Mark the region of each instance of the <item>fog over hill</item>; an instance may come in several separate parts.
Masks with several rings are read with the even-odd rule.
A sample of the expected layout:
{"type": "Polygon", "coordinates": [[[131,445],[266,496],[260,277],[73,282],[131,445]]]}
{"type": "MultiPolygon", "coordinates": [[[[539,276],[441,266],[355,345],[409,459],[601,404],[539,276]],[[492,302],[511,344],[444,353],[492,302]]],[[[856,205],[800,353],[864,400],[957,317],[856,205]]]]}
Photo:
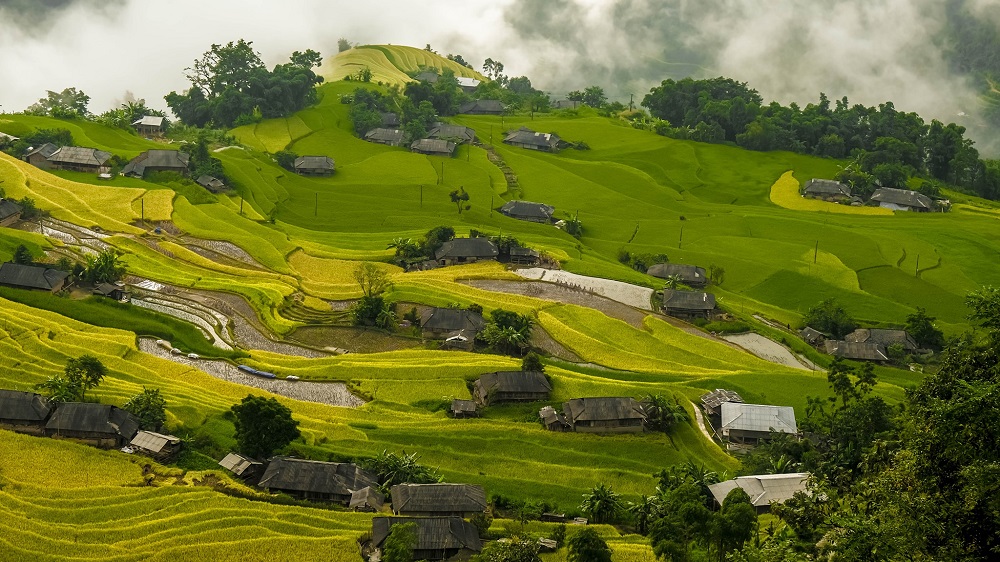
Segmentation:
{"type": "Polygon", "coordinates": [[[339,36],[361,43],[431,44],[439,53],[458,53],[478,67],[487,56],[503,61],[507,74],[531,76],[535,86],[557,95],[593,84],[603,85],[613,99],[625,101],[634,93],[637,103],[653,84],[667,77],[726,75],[750,83],[769,101],[809,103],[821,93],[870,105],[892,100],[898,109],[972,126],[975,139],[986,140],[976,125],[982,79],[958,69],[952,53],[956,35],[948,30],[950,10],[958,10],[996,28],[1000,25],[1000,0],[702,0],[471,0],[462,3],[395,0],[362,3],[319,0],[264,1],[260,0],[0,0],[0,110],[19,111],[43,95],[45,90],[76,86],[93,96],[91,111],[102,112],[126,97],[126,90],[162,108],[164,93],[187,86],[181,71],[212,44],[241,38],[251,39],[269,65],[283,61],[292,50],[312,48],[332,56],[339,36]]]}

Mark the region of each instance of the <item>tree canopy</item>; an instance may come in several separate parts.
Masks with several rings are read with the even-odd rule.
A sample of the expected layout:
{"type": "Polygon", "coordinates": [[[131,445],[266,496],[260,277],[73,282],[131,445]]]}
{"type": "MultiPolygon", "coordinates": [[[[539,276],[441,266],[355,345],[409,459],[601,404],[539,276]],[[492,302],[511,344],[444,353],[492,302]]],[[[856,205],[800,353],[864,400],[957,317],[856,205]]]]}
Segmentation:
{"type": "Polygon", "coordinates": [[[300,436],[299,422],[293,419],[291,410],[273,398],[265,398],[260,396],[248,395],[239,403],[232,406],[236,431],[237,448],[242,452],[254,458],[265,459],[269,457],[276,451],[286,446],[300,436]]]}

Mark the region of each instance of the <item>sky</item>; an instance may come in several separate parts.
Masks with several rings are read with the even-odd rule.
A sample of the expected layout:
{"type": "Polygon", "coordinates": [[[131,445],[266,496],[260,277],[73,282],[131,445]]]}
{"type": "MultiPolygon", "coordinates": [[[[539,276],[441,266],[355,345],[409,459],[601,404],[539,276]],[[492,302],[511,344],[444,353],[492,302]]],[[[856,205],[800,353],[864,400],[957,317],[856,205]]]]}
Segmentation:
{"type": "MultiPolygon", "coordinates": [[[[594,84],[604,86],[611,98],[626,101],[632,93],[637,101],[663,78],[726,76],[750,83],[768,101],[809,103],[822,91],[832,98],[874,105],[891,99],[899,110],[917,111],[926,118],[963,122],[962,114],[976,111],[974,86],[951,73],[933,38],[945,20],[942,0],[489,0],[377,0],[346,2],[335,0],[0,0],[0,111],[20,111],[50,91],[74,86],[92,96],[90,111],[100,113],[130,98],[144,98],[150,106],[165,109],[164,94],[189,87],[182,71],[212,45],[242,38],[252,42],[268,66],[285,61],[292,51],[310,48],[329,56],[335,54],[339,37],[361,44],[395,43],[421,47],[429,43],[439,53],[458,53],[478,68],[486,57],[504,62],[506,75],[528,75],[535,86],[556,96],[594,84]]],[[[1000,24],[1000,0],[966,0],[979,14],[1000,24]]]]}

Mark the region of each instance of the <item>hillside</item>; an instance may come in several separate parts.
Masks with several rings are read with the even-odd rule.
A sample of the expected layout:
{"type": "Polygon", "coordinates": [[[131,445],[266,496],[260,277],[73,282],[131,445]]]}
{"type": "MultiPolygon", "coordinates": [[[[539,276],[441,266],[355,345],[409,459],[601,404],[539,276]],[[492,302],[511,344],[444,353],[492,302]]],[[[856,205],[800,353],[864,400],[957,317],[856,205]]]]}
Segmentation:
{"type": "Polygon", "coordinates": [[[430,51],[406,46],[384,45],[365,45],[343,51],[325,61],[320,71],[327,81],[337,81],[356,74],[362,67],[368,67],[372,72],[372,82],[388,85],[402,85],[412,80],[408,74],[421,71],[425,69],[452,70],[456,76],[462,76],[484,80],[483,76],[478,72],[430,51]]]}

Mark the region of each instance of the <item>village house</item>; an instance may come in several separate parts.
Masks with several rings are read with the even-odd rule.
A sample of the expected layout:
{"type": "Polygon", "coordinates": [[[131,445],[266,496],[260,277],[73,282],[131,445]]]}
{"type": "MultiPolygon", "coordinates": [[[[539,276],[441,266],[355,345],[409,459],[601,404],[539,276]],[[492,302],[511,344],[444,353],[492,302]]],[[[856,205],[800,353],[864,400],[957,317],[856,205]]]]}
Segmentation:
{"type": "Polygon", "coordinates": [[[824,343],[826,353],[833,356],[848,359],[860,361],[886,362],[890,361],[885,347],[877,343],[859,342],[851,342],[839,340],[826,340],[824,343]]]}
{"type": "Polygon", "coordinates": [[[0,428],[17,432],[40,436],[45,434],[45,426],[54,406],[45,397],[35,393],[24,392],[12,390],[0,390],[0,428]]]}
{"type": "Polygon", "coordinates": [[[561,140],[558,135],[551,133],[541,133],[533,131],[525,127],[522,127],[518,129],[510,132],[504,138],[503,143],[513,146],[527,149],[548,152],[558,152],[561,140]]]}
{"type": "Polygon", "coordinates": [[[265,464],[235,452],[231,452],[224,457],[218,464],[235,475],[249,485],[256,485],[263,474],[265,468],[265,464]]]}
{"type": "Polygon", "coordinates": [[[638,433],[644,431],[645,413],[641,405],[631,397],[597,397],[573,399],[563,404],[563,412],[567,423],[577,432],[602,433],[638,433]]]}
{"type": "Polygon", "coordinates": [[[542,223],[547,223],[551,222],[555,208],[546,204],[517,200],[513,200],[505,203],[500,209],[501,213],[511,218],[526,221],[542,223]]]}
{"type": "Polygon", "coordinates": [[[545,428],[550,431],[565,432],[574,430],[568,422],[563,414],[557,411],[551,406],[545,406],[538,412],[542,423],[545,428]]]}
{"type": "Polygon", "coordinates": [[[814,346],[822,344],[826,338],[825,334],[808,326],[799,331],[800,337],[807,343],[814,346]]]}
{"type": "Polygon", "coordinates": [[[419,73],[413,79],[420,82],[426,82],[434,84],[439,80],[440,76],[436,69],[432,69],[430,70],[426,70],[419,73]]]}
{"type": "Polygon", "coordinates": [[[575,100],[561,99],[551,101],[550,107],[555,110],[559,110],[574,109],[578,108],[581,104],[581,102],[575,100]]]}
{"type": "Polygon", "coordinates": [[[454,399],[453,398],[450,410],[452,417],[458,419],[478,417],[478,411],[476,402],[472,400],[454,399]]]}
{"type": "Polygon", "coordinates": [[[23,210],[20,205],[9,199],[0,198],[0,227],[7,227],[17,222],[20,218],[23,210]]]}
{"type": "Polygon", "coordinates": [[[334,173],[335,169],[335,163],[332,158],[325,156],[302,156],[295,159],[293,168],[297,174],[307,176],[328,176],[334,173]]]}
{"type": "Polygon", "coordinates": [[[485,326],[485,321],[482,315],[476,312],[464,309],[450,308],[434,308],[426,318],[421,321],[422,337],[426,339],[443,339],[457,333],[466,334],[472,341],[485,326]]]}
{"type": "Polygon", "coordinates": [[[271,459],[257,486],[273,492],[281,492],[302,500],[335,502],[348,505],[354,491],[377,484],[375,477],[352,463],[334,463],[283,457],[276,457],[271,459]]]}
{"type": "Polygon", "coordinates": [[[668,315],[679,318],[687,319],[700,318],[709,319],[716,306],[715,296],[710,293],[694,291],[688,291],[664,289],[662,293],[662,305],[664,312],[668,315]]]}
{"type": "Polygon", "coordinates": [[[548,400],[552,390],[551,384],[542,372],[526,371],[502,371],[483,374],[474,384],[473,394],[477,402],[485,406],[507,402],[527,402],[548,400]]]}
{"type": "Polygon", "coordinates": [[[775,474],[744,476],[710,485],[708,488],[718,507],[722,506],[725,499],[731,491],[740,487],[749,497],[753,506],[758,514],[768,513],[772,504],[777,503],[782,504],[793,497],[796,492],[807,492],[807,482],[811,475],[807,473],[790,473],[786,474],[775,474]]]}
{"type": "Polygon", "coordinates": [[[187,176],[190,155],[184,152],[173,150],[152,149],[144,152],[131,160],[121,171],[122,175],[141,178],[150,172],[172,172],[187,176]]]}
{"type": "Polygon", "coordinates": [[[132,123],[132,125],[140,136],[147,137],[154,137],[161,136],[164,132],[165,118],[161,116],[146,115],[132,123]]]}
{"type": "Polygon", "coordinates": [[[457,147],[456,143],[440,139],[433,139],[428,138],[424,139],[419,139],[413,142],[410,146],[412,152],[429,155],[448,157],[452,157],[457,147]]]}
{"type": "Polygon", "coordinates": [[[50,169],[84,172],[99,174],[109,173],[111,168],[109,163],[112,157],[110,153],[92,148],[72,146],[65,146],[60,148],[48,157],[50,169]]]}
{"type": "Polygon", "coordinates": [[[401,129],[385,128],[378,128],[370,130],[366,133],[364,138],[366,141],[389,146],[399,146],[403,145],[404,133],[401,129]]]}
{"type": "Polygon", "coordinates": [[[869,200],[873,202],[877,202],[879,207],[890,209],[896,211],[928,212],[934,210],[935,206],[933,200],[926,196],[915,191],[891,188],[879,188],[874,193],[869,200]]]}
{"type": "Polygon", "coordinates": [[[127,302],[128,298],[128,295],[124,288],[114,284],[108,283],[99,283],[95,285],[92,293],[95,295],[102,296],[121,302],[127,302]]]}
{"type": "Polygon", "coordinates": [[[892,345],[900,345],[906,352],[913,352],[918,350],[919,346],[915,340],[904,330],[871,328],[860,328],[845,336],[844,341],[852,343],[860,343],[875,344],[887,348],[892,345]]]}
{"type": "Polygon", "coordinates": [[[794,435],[798,432],[793,407],[755,404],[747,404],[740,402],[724,402],[720,404],[721,418],[718,432],[724,440],[735,443],[756,443],[770,438],[772,432],[785,433],[794,435]]]}
{"type": "Polygon", "coordinates": [[[500,254],[495,244],[485,237],[476,237],[474,238],[458,238],[445,242],[435,253],[435,258],[441,266],[472,263],[484,260],[493,260],[500,254]]]}
{"type": "Polygon", "coordinates": [[[848,185],[832,180],[814,178],[808,181],[803,188],[803,196],[810,198],[820,199],[828,201],[843,201],[851,199],[851,189],[848,185]]]}
{"type": "Polygon", "coordinates": [[[372,520],[372,545],[381,557],[381,549],[393,526],[399,524],[414,523],[416,538],[412,553],[413,560],[433,561],[450,559],[461,555],[465,559],[483,549],[477,527],[459,517],[424,517],[420,518],[398,517],[377,517],[372,520]]]}
{"type": "Polygon", "coordinates": [[[43,265],[26,265],[7,262],[0,265],[0,285],[22,289],[41,290],[55,293],[63,289],[69,276],[68,272],[50,268],[43,265]]]}
{"type": "Polygon", "coordinates": [[[351,499],[348,507],[357,512],[362,512],[377,513],[381,511],[385,503],[385,499],[383,495],[377,491],[374,487],[369,486],[356,491],[351,495],[351,499]]]}
{"type": "Polygon", "coordinates": [[[677,275],[682,283],[691,287],[700,288],[706,286],[709,280],[704,268],[692,265],[673,263],[661,263],[650,266],[647,270],[647,274],[659,278],[665,279],[677,275]]]}
{"type": "Polygon", "coordinates": [[[139,452],[156,460],[163,463],[171,461],[180,451],[182,444],[181,438],[171,435],[166,435],[149,431],[140,430],[135,435],[130,442],[129,445],[133,447],[139,452]]]}
{"type": "Polygon", "coordinates": [[[717,389],[712,392],[703,395],[700,399],[703,409],[713,428],[721,426],[721,405],[728,402],[737,403],[743,403],[744,401],[740,395],[734,391],[723,389],[717,389]]]}
{"type": "Polygon", "coordinates": [[[482,100],[475,100],[461,104],[458,111],[459,114],[482,115],[502,115],[505,109],[503,105],[499,100],[488,99],[482,100]]]}
{"type": "Polygon", "coordinates": [[[517,245],[511,247],[509,251],[509,259],[511,264],[518,265],[528,265],[532,266],[540,264],[541,258],[540,253],[536,250],[517,245]]]}
{"type": "Polygon", "coordinates": [[[400,118],[398,113],[392,112],[380,112],[381,124],[381,128],[395,129],[399,129],[401,123],[400,118]]]}
{"type": "Polygon", "coordinates": [[[468,94],[472,94],[481,82],[480,80],[474,78],[461,76],[456,76],[459,87],[464,93],[468,94]]]}
{"type": "Polygon", "coordinates": [[[56,405],[45,427],[47,435],[78,440],[102,448],[120,448],[130,443],[133,437],[139,430],[139,422],[131,413],[111,405],[95,403],[64,402],[56,405]]]}
{"type": "Polygon", "coordinates": [[[487,506],[486,496],[483,488],[477,485],[463,484],[435,483],[437,484],[404,484],[396,485],[391,488],[392,508],[394,514],[415,517],[454,516],[468,518],[484,512],[487,506]]]}
{"type": "Polygon", "coordinates": [[[202,175],[196,179],[196,183],[211,192],[217,194],[222,192],[227,189],[225,182],[213,176],[207,175],[202,175]]]}
{"type": "Polygon", "coordinates": [[[40,146],[28,150],[23,159],[30,164],[41,169],[51,169],[51,164],[48,158],[60,149],[56,145],[49,143],[45,143],[40,146]]]}
{"type": "Polygon", "coordinates": [[[475,143],[477,139],[475,131],[471,128],[459,125],[455,125],[439,122],[434,125],[428,133],[427,138],[452,141],[458,144],[467,143],[475,143]]]}

